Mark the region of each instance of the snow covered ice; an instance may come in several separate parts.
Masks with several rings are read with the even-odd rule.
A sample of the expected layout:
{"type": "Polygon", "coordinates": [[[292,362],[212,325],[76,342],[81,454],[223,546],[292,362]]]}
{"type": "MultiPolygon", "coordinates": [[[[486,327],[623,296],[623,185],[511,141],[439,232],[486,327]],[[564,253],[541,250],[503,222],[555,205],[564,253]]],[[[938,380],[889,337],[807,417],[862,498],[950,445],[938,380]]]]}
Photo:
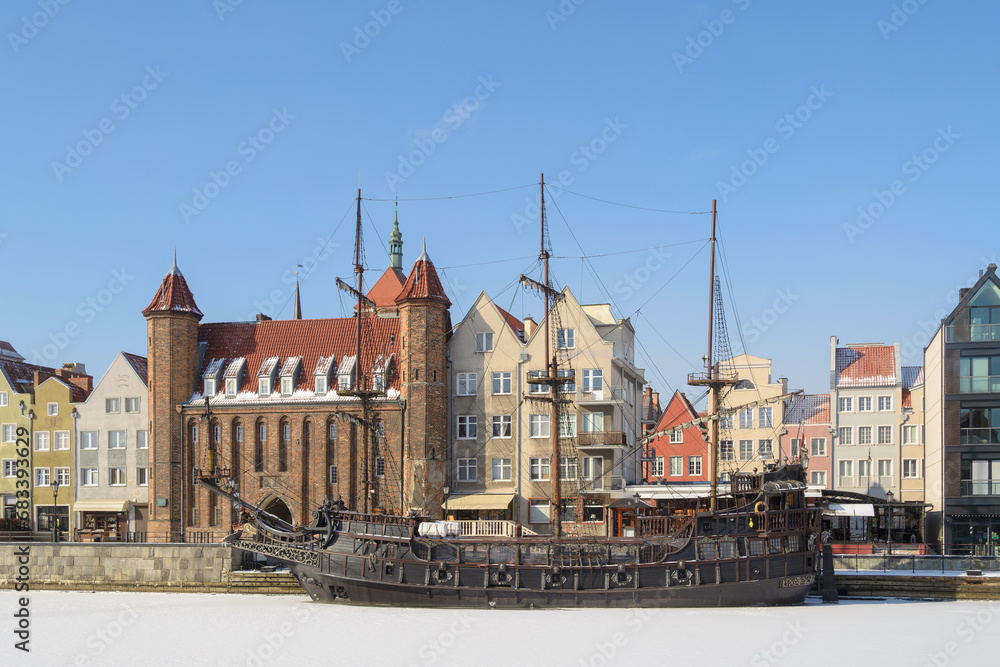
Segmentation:
{"type": "Polygon", "coordinates": [[[308,664],[422,666],[558,665],[600,667],[615,665],[829,665],[932,666],[996,664],[1000,648],[1000,601],[849,601],[827,606],[813,599],[798,607],[764,608],[640,610],[456,610],[359,607],[313,603],[305,596],[224,595],[169,593],[104,593],[37,591],[29,592],[31,619],[30,655],[14,649],[12,613],[21,594],[6,590],[0,593],[8,625],[0,665],[304,665],[308,664]]]}

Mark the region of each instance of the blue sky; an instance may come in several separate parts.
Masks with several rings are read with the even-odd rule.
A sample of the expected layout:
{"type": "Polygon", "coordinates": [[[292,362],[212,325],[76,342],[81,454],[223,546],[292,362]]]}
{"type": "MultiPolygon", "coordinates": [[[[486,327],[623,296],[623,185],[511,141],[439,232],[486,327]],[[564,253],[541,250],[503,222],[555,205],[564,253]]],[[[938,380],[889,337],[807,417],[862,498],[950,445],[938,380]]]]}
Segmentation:
{"type": "Polygon", "coordinates": [[[810,392],[828,391],[829,336],[848,342],[901,342],[906,364],[920,364],[925,335],[998,251],[994,206],[998,133],[996,119],[999,5],[987,2],[908,2],[770,3],[748,0],[690,3],[566,1],[493,3],[393,1],[339,3],[190,0],[182,3],[90,3],[62,0],[12,0],[0,6],[3,144],[0,229],[0,336],[36,363],[82,362],[100,376],[120,349],[145,354],[144,309],[170,265],[173,248],[207,321],[247,320],[257,311],[288,318],[296,264],[302,264],[304,316],[342,316],[351,310],[333,278],[352,278],[353,202],[359,181],[363,192],[367,264],[374,279],[387,265],[386,245],[397,194],[407,270],[419,253],[423,236],[451,296],[456,323],[483,289],[516,315],[540,315],[540,302],[513,284],[521,271],[535,271],[539,237],[533,206],[540,172],[547,174],[554,277],[585,302],[612,302],[616,315],[631,317],[641,342],[638,362],[661,393],[681,388],[705,352],[709,219],[712,198],[718,202],[732,348],[773,359],[773,373],[810,392]]]}

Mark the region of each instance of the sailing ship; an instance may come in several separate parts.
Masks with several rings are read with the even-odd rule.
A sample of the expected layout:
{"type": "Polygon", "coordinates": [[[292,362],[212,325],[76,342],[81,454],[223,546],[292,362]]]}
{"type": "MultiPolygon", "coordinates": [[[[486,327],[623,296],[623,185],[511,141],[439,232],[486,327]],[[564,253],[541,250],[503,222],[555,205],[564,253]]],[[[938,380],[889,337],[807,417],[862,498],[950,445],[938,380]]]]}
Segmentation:
{"type": "MultiPolygon", "coordinates": [[[[241,499],[218,475],[200,478],[197,483],[243,507],[249,519],[226,539],[232,546],[284,563],[314,601],[423,607],[520,608],[710,607],[800,604],[814,585],[819,564],[818,536],[823,509],[806,505],[805,467],[800,463],[732,474],[727,494],[718,489],[719,406],[723,388],[735,384],[735,374],[726,372],[712,359],[715,279],[716,206],[712,212],[709,342],[706,372],[689,376],[689,384],[708,388],[709,415],[670,429],[708,423],[710,435],[711,491],[706,508],[685,514],[662,515],[636,501],[634,528],[628,536],[564,536],[558,509],[552,516],[553,535],[537,535],[518,525],[499,535],[462,535],[460,522],[435,520],[412,513],[406,516],[346,508],[341,501],[324,500],[308,526],[296,527],[241,499]]],[[[558,386],[573,381],[572,372],[560,372],[557,356],[548,354],[549,317],[545,316],[546,369],[542,376],[528,380],[555,388],[551,393],[551,424],[559,424],[558,386]]],[[[521,282],[543,293],[546,315],[560,294],[549,285],[543,174],[541,184],[541,253],[543,284],[521,275],[521,282]]],[[[356,290],[338,280],[338,285],[358,298],[358,318],[362,316],[359,190],[358,238],[355,251],[356,290]]],[[[366,413],[378,391],[361,386],[352,390],[366,413]]],[[[553,507],[561,508],[559,464],[551,466],[553,507]]],[[[552,429],[552,460],[560,461],[557,429],[552,429]]],[[[663,431],[641,437],[633,449],[636,453],[663,431]]]]}

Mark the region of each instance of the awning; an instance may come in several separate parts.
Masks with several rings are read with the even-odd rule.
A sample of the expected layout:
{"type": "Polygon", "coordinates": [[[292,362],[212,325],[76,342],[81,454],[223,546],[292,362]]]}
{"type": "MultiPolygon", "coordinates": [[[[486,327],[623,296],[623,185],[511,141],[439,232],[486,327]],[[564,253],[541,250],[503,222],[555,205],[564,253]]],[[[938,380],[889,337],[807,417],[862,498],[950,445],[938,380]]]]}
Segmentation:
{"type": "Polygon", "coordinates": [[[449,510],[501,510],[506,509],[510,506],[515,494],[471,494],[462,496],[449,497],[445,503],[442,503],[442,508],[449,510]]]}
{"type": "Polygon", "coordinates": [[[854,504],[829,503],[828,508],[825,513],[830,515],[839,516],[874,516],[874,508],[872,504],[866,504],[862,503],[854,504]]]}
{"type": "Polygon", "coordinates": [[[73,505],[73,510],[79,512],[128,512],[130,505],[130,500],[79,500],[73,505]]]}

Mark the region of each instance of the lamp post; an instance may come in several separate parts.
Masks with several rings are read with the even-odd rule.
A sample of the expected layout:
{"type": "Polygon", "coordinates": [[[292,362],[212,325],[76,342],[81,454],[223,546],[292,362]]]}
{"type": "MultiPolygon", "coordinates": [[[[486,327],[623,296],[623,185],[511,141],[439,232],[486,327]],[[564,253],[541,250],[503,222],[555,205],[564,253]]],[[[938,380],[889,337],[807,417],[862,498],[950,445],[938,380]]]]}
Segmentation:
{"type": "Polygon", "coordinates": [[[887,529],[887,551],[890,556],[892,552],[892,521],[894,510],[893,506],[894,496],[893,492],[890,490],[886,492],[886,500],[888,508],[887,529]]]}
{"type": "Polygon", "coordinates": [[[445,505],[444,510],[444,519],[448,521],[448,498],[450,491],[450,486],[443,486],[444,502],[445,505]]]}
{"type": "Polygon", "coordinates": [[[54,478],[51,484],[54,499],[53,501],[52,524],[53,542],[59,542],[59,533],[58,516],[57,512],[58,508],[57,503],[57,499],[59,487],[59,483],[58,478],[54,478]]]}
{"type": "Polygon", "coordinates": [[[867,495],[871,495],[872,460],[871,455],[869,449],[867,460],[867,484],[868,486],[867,491],[867,495]]]}

